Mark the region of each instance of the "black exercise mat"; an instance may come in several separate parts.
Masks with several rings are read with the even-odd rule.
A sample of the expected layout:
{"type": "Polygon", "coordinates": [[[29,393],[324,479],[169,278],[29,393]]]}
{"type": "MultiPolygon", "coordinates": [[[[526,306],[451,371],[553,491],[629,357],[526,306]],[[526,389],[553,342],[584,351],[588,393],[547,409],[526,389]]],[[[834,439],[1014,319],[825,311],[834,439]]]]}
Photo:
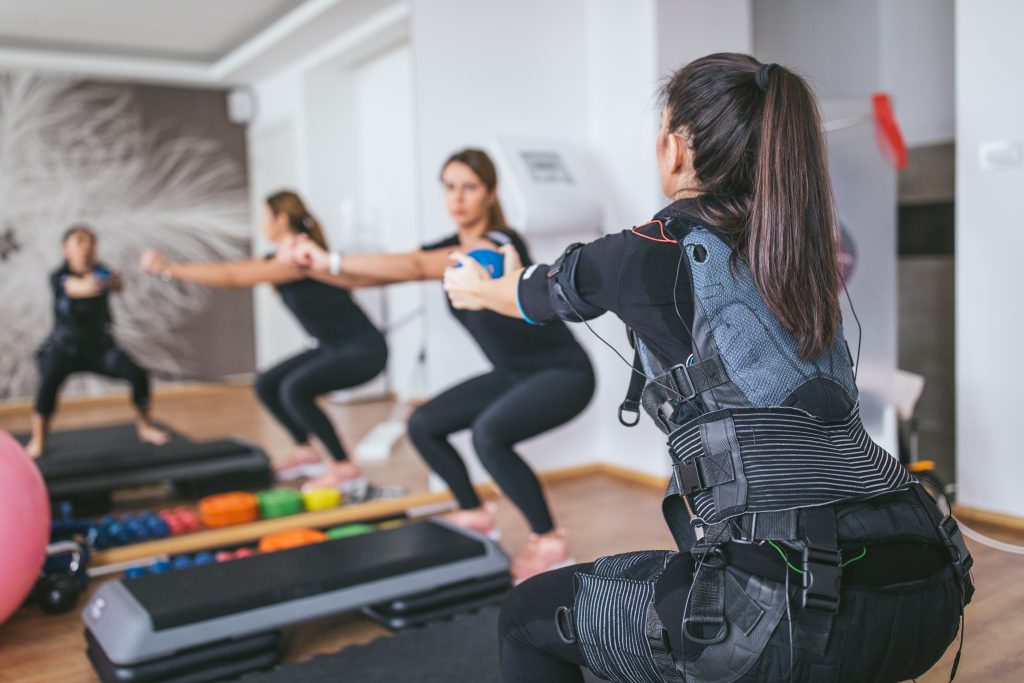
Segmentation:
{"type": "MultiPolygon", "coordinates": [[[[134,423],[123,423],[111,425],[80,429],[60,430],[51,432],[47,440],[46,450],[43,457],[48,458],[74,457],[79,454],[110,450],[127,450],[138,451],[139,455],[144,455],[165,447],[143,443],[139,441],[134,423]]],[[[192,442],[189,438],[177,433],[166,425],[160,424],[161,428],[167,430],[172,437],[168,444],[178,446],[192,442]]],[[[20,432],[13,435],[23,446],[30,440],[30,433],[20,432]]]]}
{"type": "MultiPolygon", "coordinates": [[[[351,646],[331,655],[319,655],[301,663],[283,665],[265,673],[247,675],[239,680],[244,683],[390,683],[409,681],[420,683],[500,683],[501,678],[498,654],[498,637],[497,633],[498,607],[493,607],[471,614],[463,614],[451,620],[377,639],[365,645],[351,646]]],[[[586,683],[596,683],[600,680],[586,670],[584,676],[586,683]]]]}

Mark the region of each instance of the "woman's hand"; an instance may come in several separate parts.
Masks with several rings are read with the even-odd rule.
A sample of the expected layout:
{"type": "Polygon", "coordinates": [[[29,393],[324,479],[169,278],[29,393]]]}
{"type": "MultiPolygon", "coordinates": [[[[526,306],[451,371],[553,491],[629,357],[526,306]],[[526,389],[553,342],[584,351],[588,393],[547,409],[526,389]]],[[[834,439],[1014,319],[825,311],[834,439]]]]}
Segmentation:
{"type": "Polygon", "coordinates": [[[504,256],[503,273],[511,273],[522,269],[523,265],[518,251],[513,244],[507,244],[500,247],[499,251],[504,256]]]}
{"type": "Polygon", "coordinates": [[[277,261],[292,266],[301,266],[297,261],[297,253],[298,235],[292,234],[288,234],[278,242],[276,251],[274,256],[277,261]]]}
{"type": "MultiPolygon", "coordinates": [[[[480,310],[485,308],[485,300],[483,291],[486,283],[491,280],[490,274],[476,261],[470,257],[458,252],[452,252],[449,257],[461,265],[453,265],[445,270],[443,282],[446,291],[455,309],[472,310],[480,310]]],[[[506,253],[506,265],[509,257],[506,253]]]]}
{"type": "Polygon", "coordinates": [[[300,268],[308,269],[325,273],[330,271],[330,253],[322,248],[306,235],[289,235],[284,238],[279,245],[277,255],[278,260],[300,268]]]}
{"type": "Polygon", "coordinates": [[[169,262],[162,253],[154,249],[148,249],[141,255],[141,266],[143,270],[149,274],[163,276],[168,270],[169,262]]]}
{"type": "Polygon", "coordinates": [[[123,286],[123,282],[121,274],[119,272],[113,271],[105,280],[105,285],[107,290],[116,292],[121,290],[123,286]]]}

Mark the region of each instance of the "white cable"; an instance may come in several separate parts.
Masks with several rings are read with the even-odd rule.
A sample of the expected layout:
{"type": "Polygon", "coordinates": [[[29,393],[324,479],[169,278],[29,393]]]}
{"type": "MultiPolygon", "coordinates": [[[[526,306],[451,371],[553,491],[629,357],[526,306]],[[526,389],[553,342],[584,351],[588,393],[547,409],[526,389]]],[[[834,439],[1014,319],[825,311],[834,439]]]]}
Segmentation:
{"type": "Polygon", "coordinates": [[[956,521],[962,533],[969,538],[985,546],[1008,553],[1024,555],[1024,546],[1015,545],[996,540],[982,534],[972,529],[959,520],[956,521]]]}

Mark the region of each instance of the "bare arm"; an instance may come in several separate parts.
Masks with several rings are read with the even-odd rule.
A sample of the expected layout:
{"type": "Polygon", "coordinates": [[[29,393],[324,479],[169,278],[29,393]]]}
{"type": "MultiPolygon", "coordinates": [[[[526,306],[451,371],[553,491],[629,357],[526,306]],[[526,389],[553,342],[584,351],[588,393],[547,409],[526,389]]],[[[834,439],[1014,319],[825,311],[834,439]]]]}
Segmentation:
{"type": "Polygon", "coordinates": [[[106,288],[103,281],[91,273],[81,276],[77,276],[69,275],[63,279],[63,290],[65,295],[72,299],[79,299],[95,297],[102,293],[106,288]]]}
{"type": "Polygon", "coordinates": [[[168,262],[159,252],[151,250],[143,254],[142,263],[143,269],[152,274],[171,279],[178,279],[216,287],[250,287],[262,283],[281,284],[304,278],[304,273],[296,267],[271,259],[217,262],[179,263],[168,262]]]}
{"type": "Polygon", "coordinates": [[[448,264],[448,257],[456,248],[398,253],[356,254],[334,255],[337,260],[335,273],[331,273],[331,254],[304,236],[297,236],[283,241],[278,252],[279,259],[304,269],[313,277],[329,284],[344,287],[370,287],[403,282],[441,279],[448,264]]]}

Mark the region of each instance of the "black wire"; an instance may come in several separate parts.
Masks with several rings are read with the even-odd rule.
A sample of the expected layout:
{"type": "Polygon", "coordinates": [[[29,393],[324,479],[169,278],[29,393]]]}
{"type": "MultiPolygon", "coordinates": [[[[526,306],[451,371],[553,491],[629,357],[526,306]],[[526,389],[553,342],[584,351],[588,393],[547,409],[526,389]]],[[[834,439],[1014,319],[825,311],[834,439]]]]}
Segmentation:
{"type": "Polygon", "coordinates": [[[861,350],[862,334],[862,328],[853,303],[852,298],[849,294],[845,280],[840,272],[840,278],[845,293],[858,330],[857,349],[856,358],[854,366],[854,380],[856,381],[859,369],[859,362],[861,350]]]}
{"type": "Polygon", "coordinates": [[[628,360],[610,343],[594,330],[587,320],[578,312],[566,296],[564,300],[577,317],[587,328],[593,335],[609,348],[629,367],[631,371],[643,377],[648,381],[663,388],[673,394],[683,399],[685,398],[675,390],[657,381],[656,379],[648,377],[645,373],[641,372],[634,367],[632,362],[628,360]]]}

